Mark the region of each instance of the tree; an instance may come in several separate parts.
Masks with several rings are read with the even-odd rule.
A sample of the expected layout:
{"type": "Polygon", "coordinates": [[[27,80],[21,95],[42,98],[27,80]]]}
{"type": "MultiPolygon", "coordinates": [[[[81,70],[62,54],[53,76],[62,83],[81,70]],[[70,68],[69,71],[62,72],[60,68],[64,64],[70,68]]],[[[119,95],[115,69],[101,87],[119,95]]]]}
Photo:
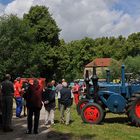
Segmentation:
{"type": "Polygon", "coordinates": [[[45,77],[48,79],[52,79],[55,74],[57,70],[58,69],[54,66],[57,62],[56,48],[59,47],[59,34],[60,30],[57,26],[55,21],[49,13],[48,8],[47,8],[43,6],[34,6],[36,7],[31,7],[31,8],[28,14],[25,14],[23,19],[19,19],[18,17],[13,15],[5,16],[1,17],[0,24],[0,57],[1,63],[0,67],[1,69],[0,73],[1,75],[5,73],[11,73],[14,78],[18,76],[25,77],[45,77]]]}
{"type": "Polygon", "coordinates": [[[51,45],[51,47],[53,47],[59,45],[59,34],[60,30],[57,25],[55,21],[52,17],[52,16],[49,12],[47,7],[43,6],[33,6],[35,7],[31,7],[31,9],[30,9],[28,14],[24,14],[24,20],[28,23],[31,28],[30,29],[32,30],[30,30],[35,39],[35,42],[39,43],[42,42],[46,43],[47,45],[51,45]]]}
{"type": "Polygon", "coordinates": [[[138,33],[134,33],[128,36],[127,42],[127,46],[129,46],[129,49],[127,51],[128,55],[132,56],[133,57],[138,56],[136,55],[140,55],[140,32],[138,33]]]}
{"type": "Polygon", "coordinates": [[[10,73],[14,78],[17,76],[21,76],[26,68],[25,66],[25,62],[27,62],[28,52],[30,52],[30,42],[32,45],[32,38],[29,33],[28,30],[29,30],[29,26],[20,19],[17,17],[13,15],[8,15],[10,16],[5,16],[1,17],[0,22],[0,59],[1,63],[0,68],[1,80],[5,73],[10,73]]]}
{"type": "Polygon", "coordinates": [[[111,76],[111,80],[115,79],[119,79],[121,76],[121,68],[122,62],[117,61],[113,59],[109,68],[110,70],[111,76]]]}
{"type": "Polygon", "coordinates": [[[24,15],[24,21],[29,24],[30,28],[30,30],[29,31],[34,38],[34,43],[32,46],[32,51],[30,55],[31,55],[30,62],[32,64],[33,68],[31,66],[30,69],[34,70],[34,74],[38,74],[35,76],[40,76],[45,77],[48,79],[56,78],[57,65],[56,64],[59,59],[57,55],[57,46],[58,48],[60,43],[59,38],[59,34],[60,30],[57,25],[55,21],[50,14],[47,7],[43,6],[36,6],[30,8],[29,13],[24,15]]]}
{"type": "Polygon", "coordinates": [[[132,75],[136,78],[137,78],[139,77],[135,77],[140,74],[140,56],[133,57],[129,56],[125,59],[124,63],[125,61],[126,68],[126,72],[129,72],[134,74],[132,75]]]}

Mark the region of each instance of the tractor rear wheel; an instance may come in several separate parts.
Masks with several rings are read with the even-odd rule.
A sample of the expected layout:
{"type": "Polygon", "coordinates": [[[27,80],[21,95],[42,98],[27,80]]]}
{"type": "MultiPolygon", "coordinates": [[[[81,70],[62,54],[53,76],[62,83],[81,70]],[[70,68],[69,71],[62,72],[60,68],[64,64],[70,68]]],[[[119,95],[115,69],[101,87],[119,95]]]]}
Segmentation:
{"type": "Polygon", "coordinates": [[[82,101],[81,99],[77,105],[77,109],[76,107],[78,115],[82,114],[81,113],[82,108],[90,101],[87,99],[82,99],[82,101]]]}
{"type": "Polygon", "coordinates": [[[101,123],[102,119],[103,121],[104,115],[104,111],[100,105],[96,103],[87,103],[83,108],[81,111],[81,117],[83,121],[84,122],[92,124],[97,124],[101,123]]]}
{"type": "Polygon", "coordinates": [[[128,102],[127,113],[128,117],[132,124],[133,125],[140,127],[140,93],[137,93],[135,94],[130,98],[128,102]]]}

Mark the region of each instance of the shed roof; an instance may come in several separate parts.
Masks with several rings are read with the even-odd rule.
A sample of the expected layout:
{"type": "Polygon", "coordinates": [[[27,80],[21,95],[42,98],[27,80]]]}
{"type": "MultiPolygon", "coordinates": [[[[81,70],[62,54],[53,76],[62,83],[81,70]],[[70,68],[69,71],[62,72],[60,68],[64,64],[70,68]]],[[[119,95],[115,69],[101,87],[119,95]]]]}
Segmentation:
{"type": "Polygon", "coordinates": [[[97,58],[93,60],[93,61],[89,63],[84,67],[93,67],[94,65],[98,67],[106,67],[110,66],[112,59],[110,58],[97,58]]]}

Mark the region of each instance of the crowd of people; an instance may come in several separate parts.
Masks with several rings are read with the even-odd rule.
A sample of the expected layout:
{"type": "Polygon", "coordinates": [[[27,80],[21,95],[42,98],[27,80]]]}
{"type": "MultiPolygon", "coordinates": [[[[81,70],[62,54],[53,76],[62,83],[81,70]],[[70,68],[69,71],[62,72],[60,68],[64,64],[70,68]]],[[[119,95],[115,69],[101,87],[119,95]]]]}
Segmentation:
{"type": "Polygon", "coordinates": [[[44,125],[48,128],[52,126],[50,125],[55,125],[54,119],[55,117],[56,103],[56,99],[58,99],[58,108],[60,112],[60,123],[62,123],[69,126],[70,122],[71,114],[70,110],[73,103],[73,98],[76,105],[78,104],[79,98],[79,93],[80,87],[76,81],[73,86],[69,86],[67,82],[63,79],[57,83],[53,80],[49,82],[44,85],[40,84],[39,80],[35,78],[33,79],[32,83],[27,80],[25,80],[21,85],[20,77],[16,78],[16,79],[13,84],[11,81],[11,76],[8,74],[5,75],[5,80],[1,83],[0,114],[1,118],[0,119],[1,120],[0,124],[2,124],[2,128],[4,132],[9,132],[13,131],[12,126],[13,103],[13,98],[15,99],[16,105],[16,116],[17,118],[21,118],[23,111],[23,116],[27,116],[27,129],[26,134],[30,134],[33,132],[34,134],[38,134],[38,130],[40,117],[40,112],[43,106],[45,109],[45,116],[44,125]],[[33,121],[33,117],[34,115],[34,119],[33,121]]]}

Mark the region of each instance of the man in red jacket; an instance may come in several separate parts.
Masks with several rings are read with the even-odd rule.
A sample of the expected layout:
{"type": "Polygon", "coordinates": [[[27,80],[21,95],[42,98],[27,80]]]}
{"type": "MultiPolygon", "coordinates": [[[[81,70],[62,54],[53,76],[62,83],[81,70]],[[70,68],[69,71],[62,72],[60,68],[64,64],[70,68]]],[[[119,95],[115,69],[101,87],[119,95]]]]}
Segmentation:
{"type": "Polygon", "coordinates": [[[39,81],[36,79],[34,79],[33,83],[34,84],[29,86],[29,90],[28,91],[26,96],[25,94],[26,103],[28,111],[27,124],[28,122],[28,128],[26,132],[27,134],[31,134],[32,132],[32,119],[34,114],[34,134],[38,134],[38,128],[40,115],[40,111],[42,107],[42,95],[43,91],[41,86],[39,85],[39,81]]]}
{"type": "Polygon", "coordinates": [[[17,78],[16,79],[14,85],[14,96],[16,103],[16,117],[20,117],[19,118],[21,117],[22,107],[22,99],[21,88],[20,77],[19,77],[17,78]]]}

